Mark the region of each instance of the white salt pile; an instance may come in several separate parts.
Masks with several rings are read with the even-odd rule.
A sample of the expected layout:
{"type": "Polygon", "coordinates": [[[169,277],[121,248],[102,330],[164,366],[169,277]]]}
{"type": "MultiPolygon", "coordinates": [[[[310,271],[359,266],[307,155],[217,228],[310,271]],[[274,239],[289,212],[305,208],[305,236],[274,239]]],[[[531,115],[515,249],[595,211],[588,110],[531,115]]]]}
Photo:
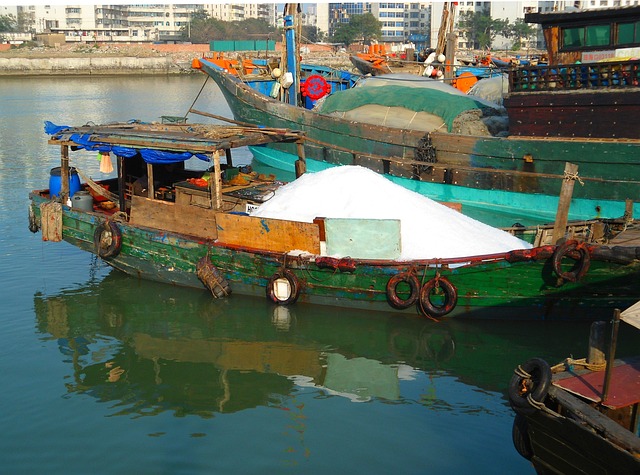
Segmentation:
{"type": "Polygon", "coordinates": [[[397,219],[401,221],[401,260],[416,259],[462,257],[510,251],[514,249],[531,248],[530,244],[503,231],[484,224],[423,196],[393,183],[375,172],[360,166],[339,166],[316,173],[307,173],[293,182],[281,187],[272,198],[253,212],[253,216],[309,222],[317,217],[334,218],[397,219]]]}

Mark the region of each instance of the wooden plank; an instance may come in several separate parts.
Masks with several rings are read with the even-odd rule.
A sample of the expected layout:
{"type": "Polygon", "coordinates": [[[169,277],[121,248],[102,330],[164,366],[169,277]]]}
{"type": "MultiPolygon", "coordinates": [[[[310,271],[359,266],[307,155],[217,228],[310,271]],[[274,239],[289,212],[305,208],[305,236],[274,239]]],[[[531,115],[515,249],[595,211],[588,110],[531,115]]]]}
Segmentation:
{"type": "Polygon", "coordinates": [[[326,239],[326,253],[330,255],[347,256],[355,258],[372,259],[395,259],[400,256],[401,248],[401,240],[400,221],[388,219],[361,219],[339,218],[326,218],[324,222],[326,239]]]}
{"type": "Polygon", "coordinates": [[[578,166],[568,162],[565,165],[565,174],[566,178],[563,180],[558,205],[553,233],[552,244],[557,244],[559,240],[565,235],[567,226],[569,212],[575,180],[573,177],[577,177],[578,171],[578,166]]]}
{"type": "Polygon", "coordinates": [[[215,214],[212,210],[193,206],[176,206],[174,203],[163,201],[133,195],[130,217],[130,224],[153,228],[165,231],[179,233],[209,239],[217,239],[217,232],[215,214]]]}
{"type": "Polygon", "coordinates": [[[243,246],[255,249],[261,249],[276,252],[286,252],[294,250],[300,250],[315,254],[320,254],[319,228],[317,224],[264,218],[233,214],[217,213],[216,217],[218,237],[218,242],[225,244],[243,246]]]}

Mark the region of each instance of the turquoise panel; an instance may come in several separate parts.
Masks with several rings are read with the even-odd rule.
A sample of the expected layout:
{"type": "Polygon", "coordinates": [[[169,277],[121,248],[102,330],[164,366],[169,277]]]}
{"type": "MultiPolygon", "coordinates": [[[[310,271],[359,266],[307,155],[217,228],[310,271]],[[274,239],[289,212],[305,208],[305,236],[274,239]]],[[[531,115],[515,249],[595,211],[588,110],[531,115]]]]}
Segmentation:
{"type": "Polygon", "coordinates": [[[400,220],[335,218],[325,218],[326,249],[327,255],[346,256],[365,259],[395,259],[400,256],[401,248],[401,225],[400,220]]]}
{"type": "Polygon", "coordinates": [[[228,40],[219,40],[215,41],[210,41],[210,51],[225,52],[231,51],[235,51],[235,42],[228,40]]]}

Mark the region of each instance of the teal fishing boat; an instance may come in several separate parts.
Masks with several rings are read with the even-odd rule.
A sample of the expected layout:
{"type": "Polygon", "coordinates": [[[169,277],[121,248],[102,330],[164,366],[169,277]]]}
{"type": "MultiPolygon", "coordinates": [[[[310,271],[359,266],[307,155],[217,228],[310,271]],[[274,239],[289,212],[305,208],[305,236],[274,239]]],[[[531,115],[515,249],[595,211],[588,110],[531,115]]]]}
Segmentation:
{"type": "MultiPolygon", "coordinates": [[[[236,121],[253,125],[303,130],[306,135],[304,150],[310,171],[347,164],[368,167],[407,188],[436,199],[456,202],[517,216],[523,224],[553,221],[557,209],[562,181],[576,180],[569,213],[570,219],[617,218],[625,214],[625,200],[639,201],[640,177],[637,164],[640,153],[640,139],[629,118],[640,112],[639,61],[623,60],[595,66],[588,73],[595,77],[612,77],[611,81],[594,80],[586,84],[588,91],[579,90],[571,76],[576,74],[575,68],[556,64],[541,66],[540,72],[529,66],[511,71],[511,91],[505,100],[511,135],[492,135],[487,125],[481,133],[465,124],[468,117],[480,118],[485,124],[498,117],[496,110],[476,98],[431,89],[435,81],[422,78],[398,78],[394,84],[377,87],[340,90],[325,85],[329,79],[294,74],[283,101],[260,91],[284,82],[278,77],[250,78],[231,74],[212,60],[202,58],[194,61],[194,66],[216,82],[227,101],[236,121]],[[388,118],[398,116],[400,109],[410,117],[420,114],[438,115],[441,119],[438,127],[425,128],[426,120],[408,121],[400,125],[388,125],[388,118]],[[371,106],[383,107],[386,112],[369,121],[371,106]],[[605,92],[606,102],[587,98],[598,92],[605,92]],[[577,173],[565,173],[567,162],[577,167],[577,173]],[[307,89],[317,92],[312,102],[304,93],[307,89]],[[521,126],[524,119],[536,121],[536,126],[521,126]],[[543,84],[553,85],[553,91],[543,91],[543,84]],[[345,116],[348,111],[361,111],[359,115],[345,116]],[[554,81],[542,79],[550,77],[549,71],[555,72],[554,81]],[[562,71],[566,81],[557,79],[562,71]],[[591,108],[590,120],[584,115],[591,108]],[[541,109],[540,103],[551,105],[541,109]],[[417,88],[418,83],[430,86],[417,88]],[[547,122],[555,125],[544,128],[547,122]]],[[[290,144],[277,143],[251,149],[257,160],[277,169],[294,171],[298,151],[290,144]]],[[[614,32],[621,22],[619,16],[603,18],[614,32]]],[[[388,75],[366,79],[364,85],[391,80],[388,75]]],[[[636,14],[637,9],[622,9],[628,14],[636,14]]]]}
{"type": "MultiPolygon", "coordinates": [[[[402,240],[395,220],[345,220],[318,217],[313,223],[252,216],[247,211],[270,199],[281,184],[269,177],[251,176],[232,166],[231,148],[286,140],[301,145],[305,138],[301,134],[286,130],[177,124],[126,124],[74,127],[46,125],[51,136],[49,143],[61,147],[61,165],[56,176],[51,172],[49,188],[30,193],[30,228],[48,241],[65,241],[85,251],[96,254],[113,267],[133,276],[177,285],[209,289],[214,297],[223,298],[231,293],[264,296],[277,305],[304,303],[417,313],[433,318],[456,316],[479,318],[595,318],[615,301],[623,305],[636,297],[640,279],[640,247],[609,247],[592,242],[596,234],[588,227],[585,240],[568,239],[560,246],[538,243],[532,249],[523,241],[508,251],[482,255],[420,259],[399,259],[402,240]],[[70,168],[70,151],[100,151],[107,161],[113,153],[117,158],[118,177],[98,183],[85,176],[75,158],[70,168]],[[183,161],[195,157],[212,160],[213,166],[205,173],[185,169],[183,161]],[[396,246],[380,245],[396,242],[396,246]]],[[[513,231],[526,236],[526,228],[513,231]]]]}

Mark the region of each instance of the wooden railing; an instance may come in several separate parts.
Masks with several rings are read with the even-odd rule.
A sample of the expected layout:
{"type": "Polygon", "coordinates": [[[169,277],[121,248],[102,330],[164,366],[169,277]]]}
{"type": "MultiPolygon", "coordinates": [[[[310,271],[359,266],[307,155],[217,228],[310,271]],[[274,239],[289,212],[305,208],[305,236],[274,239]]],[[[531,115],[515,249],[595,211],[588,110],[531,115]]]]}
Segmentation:
{"type": "Polygon", "coordinates": [[[640,83],[640,60],[628,60],[596,63],[554,65],[520,66],[509,71],[510,92],[543,91],[610,88],[638,88],[640,83]]]}

